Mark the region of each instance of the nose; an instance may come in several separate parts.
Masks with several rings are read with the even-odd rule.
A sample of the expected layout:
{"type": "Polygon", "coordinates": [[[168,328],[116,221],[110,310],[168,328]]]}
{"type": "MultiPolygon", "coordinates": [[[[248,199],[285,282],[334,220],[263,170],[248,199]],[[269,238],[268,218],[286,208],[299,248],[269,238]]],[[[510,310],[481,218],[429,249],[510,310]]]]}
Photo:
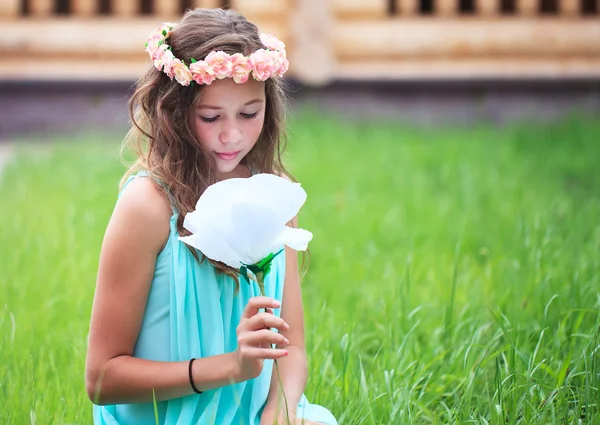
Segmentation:
{"type": "Polygon", "coordinates": [[[219,137],[220,142],[224,144],[234,144],[240,141],[242,137],[241,131],[236,125],[230,124],[226,124],[221,130],[219,137]]]}

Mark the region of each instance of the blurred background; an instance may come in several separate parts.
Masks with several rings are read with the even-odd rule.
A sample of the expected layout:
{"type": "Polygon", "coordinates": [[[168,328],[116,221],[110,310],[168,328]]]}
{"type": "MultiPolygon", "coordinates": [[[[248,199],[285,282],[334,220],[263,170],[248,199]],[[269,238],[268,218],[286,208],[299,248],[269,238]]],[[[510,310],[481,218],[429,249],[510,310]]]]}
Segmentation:
{"type": "Polygon", "coordinates": [[[0,139],[24,133],[70,130],[75,127],[127,125],[126,99],[136,78],[150,65],[143,47],[149,32],[163,21],[178,20],[185,9],[193,7],[231,7],[241,12],[262,30],[273,34],[285,41],[292,64],[288,74],[294,106],[309,104],[351,116],[367,114],[428,123],[443,121],[467,123],[488,120],[498,122],[528,116],[553,117],[575,109],[598,111],[600,102],[600,0],[186,0],[0,0],[0,23],[5,30],[0,46],[0,139]]]}

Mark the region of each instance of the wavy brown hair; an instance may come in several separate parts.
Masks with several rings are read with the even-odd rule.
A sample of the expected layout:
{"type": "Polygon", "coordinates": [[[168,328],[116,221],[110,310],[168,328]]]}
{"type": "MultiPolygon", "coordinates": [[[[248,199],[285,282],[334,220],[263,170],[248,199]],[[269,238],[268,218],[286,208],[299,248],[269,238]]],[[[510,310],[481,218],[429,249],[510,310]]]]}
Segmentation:
{"type": "MultiPolygon", "coordinates": [[[[216,182],[215,160],[202,143],[194,129],[193,114],[199,103],[203,85],[183,86],[152,66],[137,82],[136,89],[129,102],[132,125],[123,144],[122,153],[129,149],[135,152],[137,158],[126,173],[121,182],[121,187],[129,176],[139,170],[146,170],[158,181],[169,197],[171,204],[178,213],[177,230],[180,235],[190,234],[183,226],[184,215],[194,210],[198,198],[208,186],[216,182]]],[[[240,53],[246,56],[263,47],[257,27],[237,12],[231,10],[198,8],[186,12],[167,40],[175,56],[189,65],[192,58],[202,60],[212,51],[223,51],[229,54],[240,53]]],[[[285,116],[286,100],[281,79],[274,77],[265,81],[266,104],[264,124],[255,146],[241,162],[249,168],[260,172],[282,175],[294,180],[282,164],[281,155],[285,146],[285,116]]],[[[222,263],[209,260],[220,271],[237,279],[237,273],[231,268],[222,263]]]]}

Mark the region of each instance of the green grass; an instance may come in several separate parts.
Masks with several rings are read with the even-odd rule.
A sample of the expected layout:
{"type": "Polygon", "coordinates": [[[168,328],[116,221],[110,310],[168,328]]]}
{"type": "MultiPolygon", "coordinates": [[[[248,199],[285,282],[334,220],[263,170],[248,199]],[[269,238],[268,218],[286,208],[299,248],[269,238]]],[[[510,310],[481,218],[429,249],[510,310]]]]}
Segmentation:
{"type": "MultiPolygon", "coordinates": [[[[301,215],[301,226],[314,232],[310,269],[303,283],[310,376],[306,393],[311,401],[330,407],[342,424],[600,424],[600,121],[575,116],[549,125],[515,124],[502,128],[487,127],[422,129],[391,123],[350,123],[304,115],[292,125],[289,166],[310,195],[301,215]]],[[[114,204],[122,169],[117,158],[118,137],[92,136],[80,143],[56,142],[41,150],[25,147],[3,174],[0,186],[0,424],[60,424],[89,424],[91,408],[84,391],[84,363],[87,333],[99,250],[104,229],[114,204]]]]}

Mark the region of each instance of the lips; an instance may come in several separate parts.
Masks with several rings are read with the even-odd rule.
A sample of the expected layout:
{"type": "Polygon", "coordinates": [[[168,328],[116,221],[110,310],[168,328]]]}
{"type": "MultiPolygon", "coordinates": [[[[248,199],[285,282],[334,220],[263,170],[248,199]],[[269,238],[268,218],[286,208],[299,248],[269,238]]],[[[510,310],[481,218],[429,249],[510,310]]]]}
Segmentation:
{"type": "Polygon", "coordinates": [[[217,156],[221,159],[226,161],[235,159],[239,154],[242,151],[233,151],[235,152],[230,152],[216,153],[217,156]]]}

